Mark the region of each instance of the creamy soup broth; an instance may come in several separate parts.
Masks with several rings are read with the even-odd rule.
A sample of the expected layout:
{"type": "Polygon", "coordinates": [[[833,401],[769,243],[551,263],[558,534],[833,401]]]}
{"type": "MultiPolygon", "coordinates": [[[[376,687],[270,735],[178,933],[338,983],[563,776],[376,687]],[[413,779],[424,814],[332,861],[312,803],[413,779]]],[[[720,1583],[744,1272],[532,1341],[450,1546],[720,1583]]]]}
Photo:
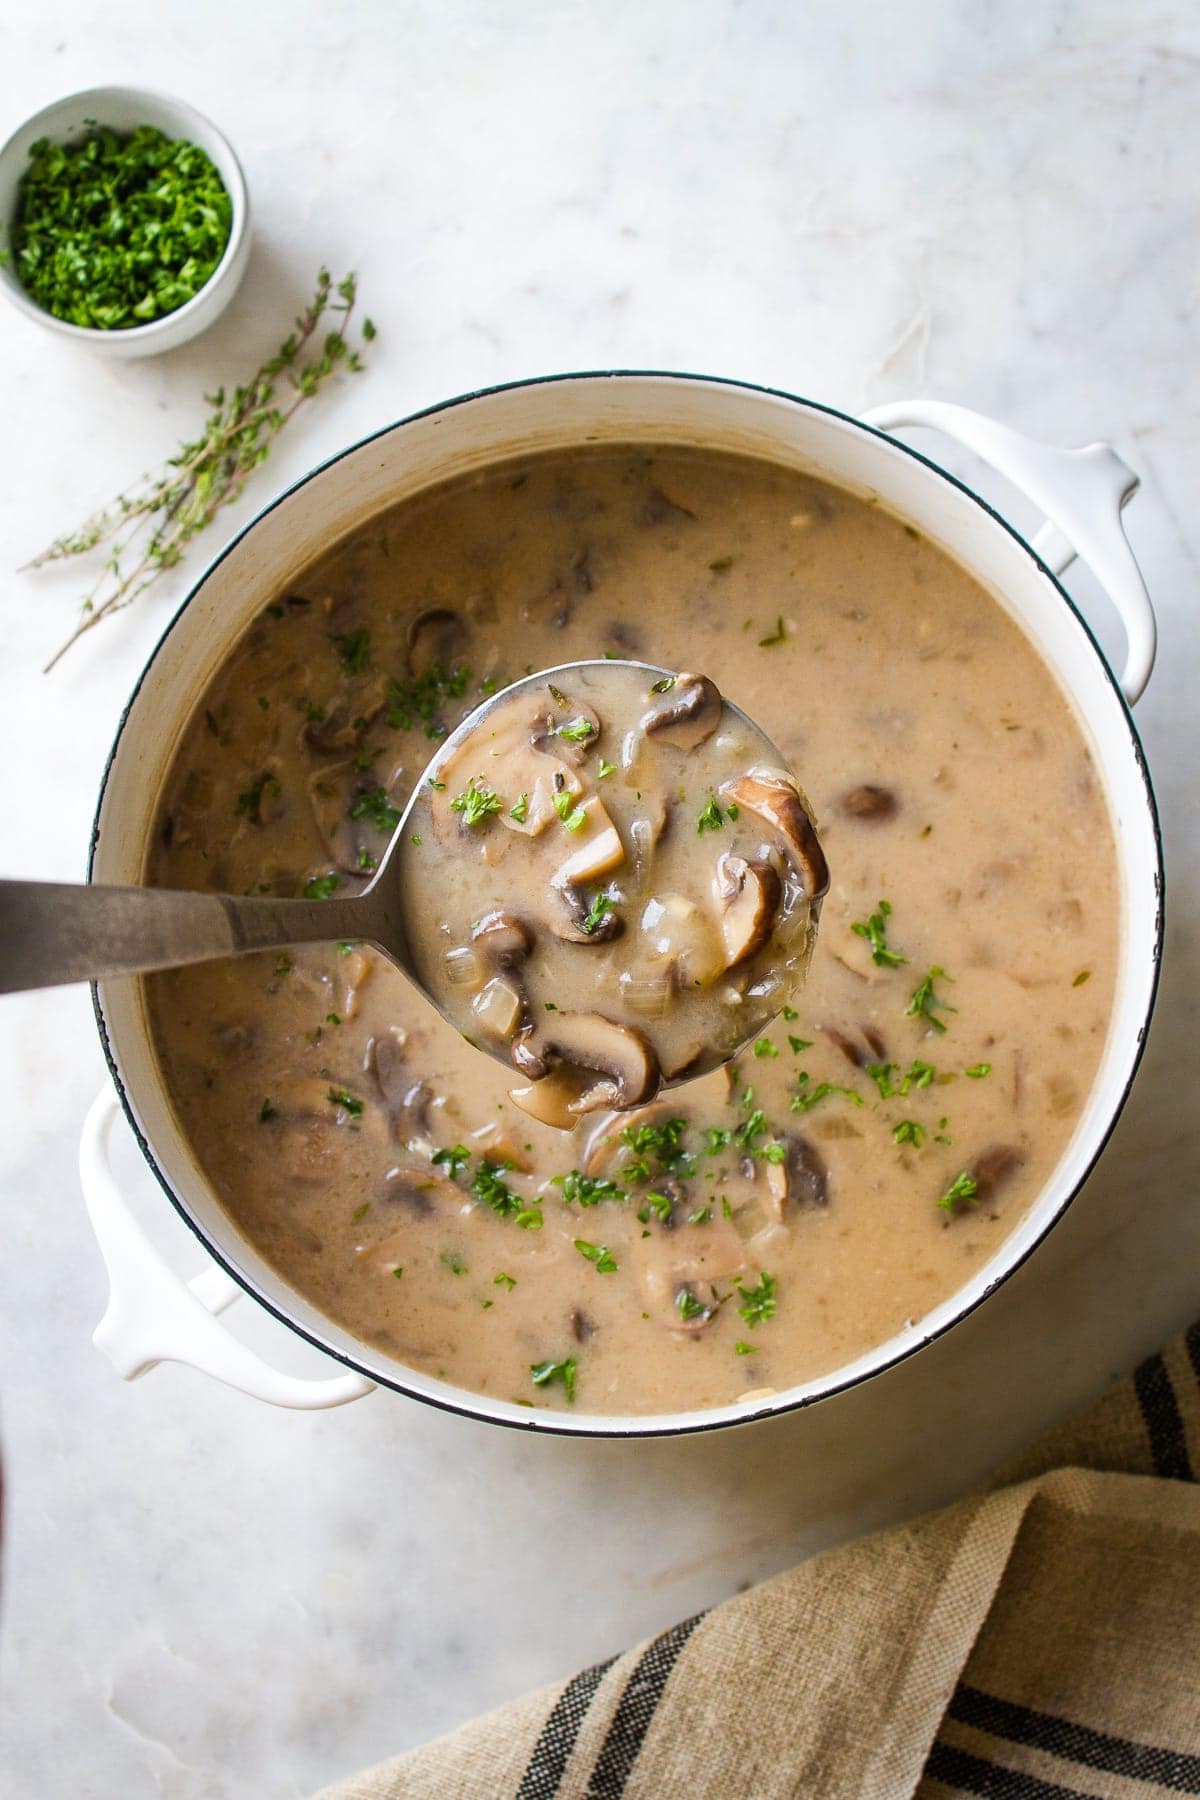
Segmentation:
{"type": "Polygon", "coordinates": [[[818,1376],[870,1348],[953,1293],[996,1249],[1045,1182],[1075,1127],[1103,1046],[1114,986],[1121,910],[1108,816],[1085,741],[1062,693],[1018,629],[959,567],[877,506],[776,465],[708,453],[637,448],[550,455],[433,490],[398,505],[329,553],[263,611],[205,694],[177,752],[163,799],[147,877],[158,885],[286,894],[358,891],[438,740],[486,693],[532,670],[608,653],[704,672],[777,743],[812,800],[832,877],[806,987],[731,1067],[673,1089],[633,1115],[591,1116],[569,1135],[529,1119],[507,1097],[516,1075],[471,1048],[376,951],[336,944],[168,972],[145,982],[156,1045],[183,1129],[235,1224],[288,1282],[348,1329],[403,1362],[473,1390],[533,1405],[640,1414],[709,1407],[818,1376]]]}

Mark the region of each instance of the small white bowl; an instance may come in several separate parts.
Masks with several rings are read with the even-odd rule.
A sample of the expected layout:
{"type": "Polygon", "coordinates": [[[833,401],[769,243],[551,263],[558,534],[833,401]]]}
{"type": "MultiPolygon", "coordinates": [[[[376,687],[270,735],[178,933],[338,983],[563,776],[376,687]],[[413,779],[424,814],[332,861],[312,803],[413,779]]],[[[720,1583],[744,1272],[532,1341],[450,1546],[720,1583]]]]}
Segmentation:
{"type": "Polygon", "coordinates": [[[232,299],[244,273],[250,249],[249,204],[243,172],[231,145],[212,123],[188,105],[151,90],[127,87],[102,87],[70,95],[40,110],[16,130],[0,150],[0,243],[9,256],[0,267],[0,287],[18,309],[41,326],[110,358],[125,359],[154,355],[180,346],[211,325],[232,299]],[[185,139],[207,152],[232,200],[231,232],[223,256],[205,286],[179,309],[143,325],[111,330],[81,327],[60,319],[39,306],[22,286],[13,269],[12,242],[19,183],[27,167],[30,147],[43,136],[61,144],[83,135],[93,123],[127,133],[143,123],[157,128],[173,139],[185,139]]]}

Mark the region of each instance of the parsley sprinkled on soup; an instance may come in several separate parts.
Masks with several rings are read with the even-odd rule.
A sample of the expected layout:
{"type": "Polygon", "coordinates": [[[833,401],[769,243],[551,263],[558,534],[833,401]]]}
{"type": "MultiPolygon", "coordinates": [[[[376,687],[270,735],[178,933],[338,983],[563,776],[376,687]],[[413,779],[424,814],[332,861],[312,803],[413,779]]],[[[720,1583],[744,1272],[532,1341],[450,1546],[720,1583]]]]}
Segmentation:
{"type": "MultiPolygon", "coordinates": [[[[728,1065],[619,1110],[599,1106],[562,1125],[531,1116],[510,1097],[521,1075],[480,1054],[368,946],[334,943],[163,973],[146,981],[159,1058],[181,1122],[230,1217],[294,1288],[356,1335],[402,1362],[483,1394],[582,1413],[700,1410],[809,1379],[851,1360],[952,1294],[997,1249],[1045,1183],[1075,1129],[1102,1051],[1112,999],[1120,909],[1111,828],[1083,734],[1054,678],[997,603],[924,537],[850,494],[776,465],[713,453],[636,447],[549,454],[426,491],[367,523],[267,606],[199,700],[165,786],[149,877],[160,885],[327,896],[365,886],[433,749],[484,696],[535,670],[605,656],[699,672],[760,726],[804,783],[830,873],[808,976],[728,1065]]],[[[620,812],[626,765],[577,695],[550,702],[554,757],[573,775],[553,794],[524,746],[429,785],[412,856],[436,852],[441,822],[506,869],[531,835],[562,863],[596,842],[586,809],[620,812]]],[[[632,976],[650,1035],[680,1010],[679,971],[707,945],[716,963],[752,941],[775,890],[728,869],[729,935],[684,911],[652,922],[669,948],[647,976],[640,909],[620,897],[640,849],[621,815],[622,864],[581,883],[567,918],[583,965],[632,976]]],[[[422,897],[431,942],[468,997],[493,987],[484,1020],[507,1028],[506,982],[539,1046],[569,1039],[574,996],[540,987],[520,930],[475,914],[435,879],[422,897]]],[[[686,761],[651,822],[655,839],[754,864],[761,803],[686,761]]],[[[543,874],[537,905],[558,905],[543,874]]]]}

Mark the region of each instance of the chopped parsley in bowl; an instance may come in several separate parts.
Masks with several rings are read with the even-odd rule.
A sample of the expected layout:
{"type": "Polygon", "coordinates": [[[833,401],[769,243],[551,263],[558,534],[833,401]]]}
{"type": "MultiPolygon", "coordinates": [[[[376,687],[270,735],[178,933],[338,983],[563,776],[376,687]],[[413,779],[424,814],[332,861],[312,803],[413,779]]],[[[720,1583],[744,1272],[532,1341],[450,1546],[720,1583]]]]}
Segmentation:
{"type": "Polygon", "coordinates": [[[43,309],[71,325],[107,330],[133,329],[167,315],[193,299],[214,275],[230,239],[233,203],[214,163],[203,149],[185,139],[172,139],[153,125],[141,124],[127,134],[98,124],[81,139],[63,145],[41,137],[30,148],[28,165],[20,182],[12,248],[14,270],[25,291],[43,309]]]}
{"type": "Polygon", "coordinates": [[[0,288],[30,320],[112,358],[138,357],[177,347],[211,324],[234,295],[249,256],[249,206],[243,174],[231,145],[211,123],[191,107],[148,89],[109,87],[68,96],[28,119],[0,149],[0,288]]]}

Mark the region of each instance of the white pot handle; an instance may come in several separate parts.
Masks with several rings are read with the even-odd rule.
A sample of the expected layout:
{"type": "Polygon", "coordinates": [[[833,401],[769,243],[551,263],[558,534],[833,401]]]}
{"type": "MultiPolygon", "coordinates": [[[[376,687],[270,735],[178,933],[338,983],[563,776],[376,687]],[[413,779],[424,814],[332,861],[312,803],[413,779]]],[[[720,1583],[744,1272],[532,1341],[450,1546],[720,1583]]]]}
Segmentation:
{"type": "Polygon", "coordinates": [[[951,403],[917,400],[882,405],[862,414],[865,423],[886,432],[913,425],[938,430],[969,448],[1026,494],[1047,516],[1033,540],[1033,548],[1056,575],[1078,555],[1088,564],[1105,589],[1123,621],[1127,642],[1125,666],[1118,680],[1128,702],[1134,705],[1145,689],[1153,667],[1157,637],[1154,611],[1122,525],[1122,510],[1139,485],[1138,475],[1104,442],[1075,450],[1062,449],[1027,437],[983,415],[951,403]]]}
{"type": "Polygon", "coordinates": [[[278,1371],[224,1329],[216,1319],[244,1290],[213,1262],[187,1283],[173,1272],[145,1234],[118,1188],[110,1163],[110,1137],[120,1109],[111,1089],[106,1088],[90,1107],[80,1144],[80,1175],[86,1207],[110,1278],[109,1303],[93,1340],[124,1380],[135,1379],[166,1360],[181,1363],[214,1377],[252,1397],[286,1408],[312,1410],[339,1406],[373,1391],[374,1383],[352,1372],[325,1379],[294,1377],[278,1371]]]}

